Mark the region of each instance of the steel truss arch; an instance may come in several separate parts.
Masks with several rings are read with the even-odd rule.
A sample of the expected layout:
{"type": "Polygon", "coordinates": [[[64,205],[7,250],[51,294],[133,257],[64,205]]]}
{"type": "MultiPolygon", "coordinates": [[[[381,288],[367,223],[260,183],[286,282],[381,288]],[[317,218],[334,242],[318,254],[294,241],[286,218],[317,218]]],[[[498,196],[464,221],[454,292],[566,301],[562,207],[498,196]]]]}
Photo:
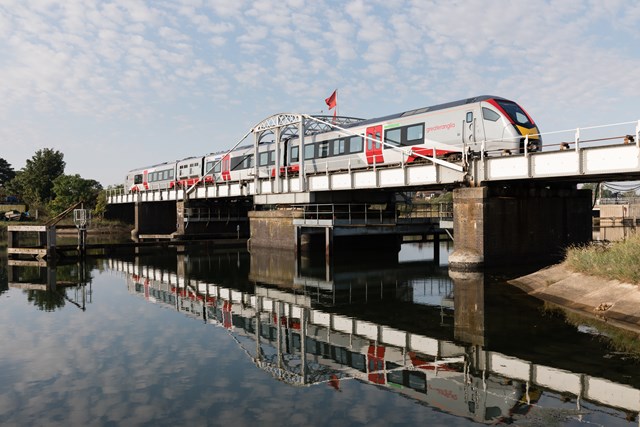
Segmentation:
{"type": "Polygon", "coordinates": [[[261,135],[266,131],[275,131],[275,129],[280,129],[280,134],[282,138],[286,138],[297,137],[299,132],[299,124],[303,121],[304,136],[308,136],[329,131],[334,130],[333,125],[343,127],[363,121],[364,119],[359,118],[342,116],[310,115],[295,113],[280,113],[271,116],[263,120],[251,129],[253,133],[261,135]]]}

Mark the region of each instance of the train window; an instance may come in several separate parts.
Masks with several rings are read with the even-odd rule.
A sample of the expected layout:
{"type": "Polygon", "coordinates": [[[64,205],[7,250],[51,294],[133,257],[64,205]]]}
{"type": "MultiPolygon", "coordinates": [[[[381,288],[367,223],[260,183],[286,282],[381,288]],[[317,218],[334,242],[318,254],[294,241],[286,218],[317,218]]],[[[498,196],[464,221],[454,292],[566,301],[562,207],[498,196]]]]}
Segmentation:
{"type": "Polygon", "coordinates": [[[401,128],[393,128],[395,129],[386,130],[385,133],[385,142],[392,145],[399,146],[401,143],[401,128]]]}
{"type": "Polygon", "coordinates": [[[295,162],[299,162],[299,147],[297,146],[293,147],[291,147],[290,160],[291,163],[295,162]]]}
{"type": "Polygon", "coordinates": [[[425,392],[427,391],[426,386],[426,375],[421,372],[408,372],[408,386],[416,391],[425,392]]]}
{"type": "Polygon", "coordinates": [[[487,120],[495,122],[496,121],[500,118],[500,115],[494,111],[483,106],[482,110],[484,119],[487,120]]]}
{"type": "Polygon", "coordinates": [[[269,152],[269,164],[275,164],[275,151],[273,150],[269,152]]]}
{"type": "Polygon", "coordinates": [[[174,177],[174,171],[175,170],[171,169],[169,171],[169,179],[173,179],[174,177]]]}
{"type": "Polygon", "coordinates": [[[421,144],[424,139],[424,124],[418,124],[420,125],[415,125],[407,127],[406,132],[406,141],[403,145],[412,145],[421,144]]]}
{"type": "Polygon", "coordinates": [[[253,167],[253,155],[248,155],[244,157],[243,167],[246,169],[253,167]]]}
{"type": "Polygon", "coordinates": [[[349,143],[349,153],[353,153],[362,152],[363,150],[363,138],[359,136],[355,136],[350,138],[349,143]]]}
{"type": "Polygon", "coordinates": [[[467,112],[466,115],[466,121],[467,123],[471,123],[473,120],[473,112],[467,112]]]}
{"type": "MultiPolygon", "coordinates": [[[[244,162],[244,158],[240,157],[232,157],[230,161],[230,170],[237,170],[242,169],[244,168],[243,163],[244,162]]],[[[265,154],[267,153],[263,153],[261,154],[265,154]]]]}
{"type": "Polygon", "coordinates": [[[269,152],[264,152],[259,154],[259,166],[264,166],[268,165],[269,161],[269,152]]]}
{"type": "Polygon", "coordinates": [[[351,367],[361,372],[366,372],[366,360],[365,356],[359,353],[352,353],[351,367]]]}
{"type": "Polygon", "coordinates": [[[313,159],[315,156],[315,144],[307,144],[306,146],[305,144],[304,157],[305,160],[309,159],[313,159]]]}
{"type": "Polygon", "coordinates": [[[324,141],[319,143],[318,148],[318,158],[324,158],[328,157],[329,151],[329,143],[328,141],[324,141]]]}
{"type": "Polygon", "coordinates": [[[495,100],[511,118],[513,120],[519,124],[527,127],[533,126],[525,112],[515,103],[510,101],[502,100],[495,100]]]}
{"type": "Polygon", "coordinates": [[[140,174],[138,174],[134,176],[134,184],[141,184],[143,181],[143,176],[140,174]]]}
{"type": "Polygon", "coordinates": [[[334,140],[333,143],[333,151],[332,155],[340,155],[345,153],[345,141],[344,139],[340,139],[338,140],[334,140]]]}

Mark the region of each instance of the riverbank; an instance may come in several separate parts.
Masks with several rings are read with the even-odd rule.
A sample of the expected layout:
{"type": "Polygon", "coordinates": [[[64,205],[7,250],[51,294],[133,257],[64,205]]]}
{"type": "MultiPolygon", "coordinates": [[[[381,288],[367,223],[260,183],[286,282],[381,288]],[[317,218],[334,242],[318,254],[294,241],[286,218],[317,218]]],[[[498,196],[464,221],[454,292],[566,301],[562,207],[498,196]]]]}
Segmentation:
{"type": "Polygon", "coordinates": [[[598,319],[614,326],[640,333],[640,286],[615,280],[588,275],[571,270],[565,262],[510,281],[509,283],[518,287],[532,296],[586,316],[598,319]]]}

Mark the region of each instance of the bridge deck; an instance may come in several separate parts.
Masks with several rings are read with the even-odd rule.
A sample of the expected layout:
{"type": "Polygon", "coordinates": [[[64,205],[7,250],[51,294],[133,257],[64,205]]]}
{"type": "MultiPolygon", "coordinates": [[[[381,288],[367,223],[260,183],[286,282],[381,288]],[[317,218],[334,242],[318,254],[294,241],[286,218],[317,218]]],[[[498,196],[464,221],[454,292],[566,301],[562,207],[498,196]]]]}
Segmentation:
{"type": "MultiPolygon", "coordinates": [[[[189,199],[207,199],[253,197],[256,204],[294,203],[308,203],[312,201],[311,193],[364,189],[400,189],[408,191],[424,188],[435,188],[459,184],[470,178],[476,184],[505,181],[530,180],[585,182],[592,180],[625,180],[640,179],[640,148],[637,143],[589,147],[580,147],[569,150],[547,151],[501,157],[487,157],[470,160],[467,173],[451,169],[439,164],[396,165],[392,167],[374,168],[307,175],[306,188],[302,188],[303,182],[299,176],[260,179],[243,182],[232,182],[204,185],[197,188],[189,195],[189,199]]],[[[185,191],[181,189],[157,189],[138,193],[112,192],[108,197],[109,204],[183,200],[185,191]]]]}

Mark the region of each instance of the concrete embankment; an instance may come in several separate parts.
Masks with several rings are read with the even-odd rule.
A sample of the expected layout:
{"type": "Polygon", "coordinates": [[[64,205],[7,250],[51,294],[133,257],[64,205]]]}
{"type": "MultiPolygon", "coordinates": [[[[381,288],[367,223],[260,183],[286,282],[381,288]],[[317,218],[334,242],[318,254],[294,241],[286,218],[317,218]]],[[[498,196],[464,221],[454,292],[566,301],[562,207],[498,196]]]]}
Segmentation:
{"type": "Polygon", "coordinates": [[[588,316],[597,318],[614,326],[634,331],[640,333],[640,286],[587,275],[571,271],[565,264],[558,264],[508,282],[520,288],[529,294],[542,300],[553,303],[562,307],[588,316]]]}

